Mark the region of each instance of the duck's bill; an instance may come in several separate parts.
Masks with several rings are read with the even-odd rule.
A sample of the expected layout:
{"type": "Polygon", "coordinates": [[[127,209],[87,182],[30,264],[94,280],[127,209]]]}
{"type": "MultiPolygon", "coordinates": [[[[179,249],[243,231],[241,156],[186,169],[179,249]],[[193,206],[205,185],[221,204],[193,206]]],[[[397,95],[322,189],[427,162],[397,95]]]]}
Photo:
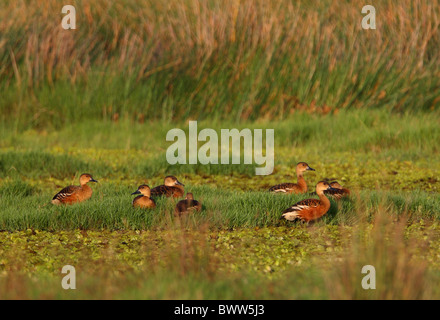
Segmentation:
{"type": "Polygon", "coordinates": [[[176,182],[178,185],[185,186],[184,184],[177,180],[176,182]]]}
{"type": "Polygon", "coordinates": [[[98,183],[98,181],[92,178],[90,181],[93,182],[98,183]]]}
{"type": "Polygon", "coordinates": [[[308,169],[307,170],[313,171],[317,171],[316,170],[310,167],[310,166],[306,168],[308,169]]]}
{"type": "Polygon", "coordinates": [[[138,190],[132,193],[132,195],[135,195],[140,194],[142,193],[138,190]]]}

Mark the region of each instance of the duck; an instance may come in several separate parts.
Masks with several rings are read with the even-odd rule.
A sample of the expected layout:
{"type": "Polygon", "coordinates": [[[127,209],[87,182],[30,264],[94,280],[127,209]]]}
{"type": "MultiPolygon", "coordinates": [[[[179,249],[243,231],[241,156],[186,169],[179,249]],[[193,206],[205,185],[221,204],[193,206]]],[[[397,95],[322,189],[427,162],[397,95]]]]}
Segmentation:
{"type": "Polygon", "coordinates": [[[151,190],[151,196],[154,197],[161,196],[172,197],[176,198],[183,197],[184,193],[184,187],[183,189],[184,184],[183,184],[174,176],[167,176],[164,180],[164,185],[157,186],[152,189],[151,190]]]}
{"type": "MultiPolygon", "coordinates": [[[[338,200],[349,195],[350,195],[350,190],[342,187],[337,181],[332,181],[334,182],[330,182],[330,186],[334,189],[332,190],[325,190],[324,193],[327,196],[329,196],[337,200],[338,200]]],[[[316,195],[316,192],[312,192],[311,195],[316,195]]]]}
{"type": "Polygon", "coordinates": [[[194,197],[192,193],[187,193],[185,199],[178,202],[175,208],[174,216],[180,216],[184,214],[196,211],[200,212],[202,208],[202,206],[200,202],[196,200],[194,200],[194,197]]]}
{"type": "Polygon", "coordinates": [[[149,186],[144,184],[138,187],[137,191],[131,194],[134,195],[139,195],[133,199],[132,205],[134,208],[139,207],[137,208],[151,209],[156,207],[156,204],[154,200],[150,198],[151,194],[151,191],[149,186]]]}
{"type": "Polygon", "coordinates": [[[306,199],[298,202],[294,205],[287,209],[282,212],[282,217],[289,221],[293,221],[297,219],[307,223],[313,220],[317,220],[327,213],[331,205],[330,201],[326,196],[324,192],[330,190],[334,190],[327,181],[320,181],[316,186],[316,193],[319,197],[319,199],[306,199]]]}
{"type": "Polygon", "coordinates": [[[79,178],[80,184],[79,186],[73,185],[65,187],[54,196],[51,202],[56,205],[65,204],[71,204],[85,201],[91,198],[93,192],[91,188],[87,185],[89,182],[93,182],[97,183],[97,180],[93,179],[92,175],[87,173],[83,173],[79,178]]]}
{"type": "Polygon", "coordinates": [[[350,190],[342,187],[338,182],[339,181],[334,181],[330,183],[330,186],[334,189],[332,190],[328,190],[324,191],[324,194],[328,196],[330,196],[338,200],[342,198],[350,195],[350,190]]]}
{"type": "Polygon", "coordinates": [[[302,174],[306,171],[315,171],[315,169],[311,168],[307,163],[303,162],[299,162],[296,167],[297,183],[284,183],[273,186],[269,189],[270,192],[281,193],[286,193],[290,194],[293,193],[297,194],[306,193],[308,189],[307,184],[302,174]]]}

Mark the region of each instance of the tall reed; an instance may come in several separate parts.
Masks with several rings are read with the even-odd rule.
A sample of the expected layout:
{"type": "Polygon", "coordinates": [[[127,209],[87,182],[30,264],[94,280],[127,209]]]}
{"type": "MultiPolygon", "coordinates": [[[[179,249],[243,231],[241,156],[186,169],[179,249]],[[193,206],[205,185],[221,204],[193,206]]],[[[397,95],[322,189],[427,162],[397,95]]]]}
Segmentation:
{"type": "Polygon", "coordinates": [[[77,14],[77,30],[62,30],[62,2],[51,0],[28,3],[23,1],[2,1],[0,5],[0,108],[2,121],[16,119],[17,126],[57,126],[86,118],[113,119],[126,116],[170,120],[185,118],[207,118],[240,120],[264,118],[273,119],[284,118],[297,109],[315,113],[337,112],[340,108],[387,108],[391,110],[436,110],[440,104],[439,25],[440,4],[429,0],[372,1],[377,13],[377,30],[363,30],[361,26],[363,1],[273,1],[235,0],[216,1],[182,0],[168,2],[127,0],[114,3],[102,0],[92,2],[73,0],[77,14]]]}

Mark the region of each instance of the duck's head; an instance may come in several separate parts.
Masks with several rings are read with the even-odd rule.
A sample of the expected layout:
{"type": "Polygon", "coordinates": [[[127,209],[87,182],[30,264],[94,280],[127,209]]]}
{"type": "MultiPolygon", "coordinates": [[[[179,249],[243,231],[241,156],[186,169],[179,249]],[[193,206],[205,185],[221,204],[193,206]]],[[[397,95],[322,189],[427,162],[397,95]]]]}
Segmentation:
{"type": "Polygon", "coordinates": [[[81,175],[79,181],[80,179],[80,184],[83,185],[87,184],[89,182],[98,182],[97,180],[93,179],[93,178],[90,174],[86,173],[85,173],[81,175]]]}
{"type": "Polygon", "coordinates": [[[335,190],[331,186],[327,181],[320,181],[316,186],[316,193],[318,194],[322,194],[324,191],[329,190],[335,190]]]}
{"type": "Polygon", "coordinates": [[[302,173],[306,171],[315,171],[315,169],[311,168],[307,163],[303,162],[299,162],[296,167],[297,174],[298,173],[302,173]]]}
{"type": "Polygon", "coordinates": [[[137,191],[131,194],[133,195],[142,194],[144,196],[150,197],[151,193],[150,187],[147,185],[140,185],[137,190],[137,191]]]}
{"type": "Polygon", "coordinates": [[[186,196],[186,200],[194,200],[194,197],[192,193],[187,193],[186,196]]]}
{"type": "Polygon", "coordinates": [[[167,186],[174,186],[179,185],[183,186],[185,185],[178,181],[178,179],[174,176],[166,176],[164,180],[164,185],[167,186]]]}
{"type": "Polygon", "coordinates": [[[342,186],[336,181],[334,181],[330,183],[330,186],[335,189],[342,189],[342,186]]]}

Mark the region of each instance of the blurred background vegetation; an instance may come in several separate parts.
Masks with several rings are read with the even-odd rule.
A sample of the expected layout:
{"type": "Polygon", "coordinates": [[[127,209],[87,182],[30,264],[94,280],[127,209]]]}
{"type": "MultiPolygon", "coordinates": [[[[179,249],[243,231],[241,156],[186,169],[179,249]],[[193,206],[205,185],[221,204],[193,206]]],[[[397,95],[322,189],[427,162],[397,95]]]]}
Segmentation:
{"type": "Polygon", "coordinates": [[[437,2],[428,0],[369,1],[376,9],[377,30],[363,30],[361,26],[363,1],[335,1],[331,0],[309,1],[263,1],[245,0],[201,1],[197,0],[155,1],[128,0],[113,2],[103,0],[70,2],[76,7],[77,30],[64,30],[61,26],[63,2],[55,0],[43,1],[6,1],[0,2],[0,121],[13,125],[16,130],[27,128],[58,128],[87,119],[117,121],[120,117],[142,122],[149,119],[171,121],[186,119],[200,119],[241,121],[263,119],[273,120],[286,118],[296,110],[317,114],[337,113],[340,109],[368,109],[379,108],[397,112],[438,110],[440,85],[440,7],[437,2]]]}

